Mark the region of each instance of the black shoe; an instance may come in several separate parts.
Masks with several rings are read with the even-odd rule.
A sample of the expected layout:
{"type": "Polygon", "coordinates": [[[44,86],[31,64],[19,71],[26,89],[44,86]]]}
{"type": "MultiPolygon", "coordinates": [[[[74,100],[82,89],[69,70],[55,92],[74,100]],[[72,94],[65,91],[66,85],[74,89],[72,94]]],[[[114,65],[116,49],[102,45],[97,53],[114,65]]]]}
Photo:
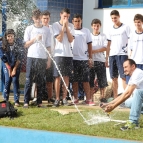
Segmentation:
{"type": "Polygon", "coordinates": [[[107,99],[106,98],[102,98],[101,97],[100,102],[107,103],[107,99]]]}
{"type": "Polygon", "coordinates": [[[55,101],[52,107],[58,107],[60,102],[59,100],[55,100],[55,101]]]}
{"type": "Polygon", "coordinates": [[[68,103],[67,99],[63,99],[62,101],[62,105],[66,106],[70,106],[72,104],[68,103]]]}
{"type": "Polygon", "coordinates": [[[55,101],[55,99],[51,98],[52,99],[48,99],[48,103],[54,103],[55,101]]]}

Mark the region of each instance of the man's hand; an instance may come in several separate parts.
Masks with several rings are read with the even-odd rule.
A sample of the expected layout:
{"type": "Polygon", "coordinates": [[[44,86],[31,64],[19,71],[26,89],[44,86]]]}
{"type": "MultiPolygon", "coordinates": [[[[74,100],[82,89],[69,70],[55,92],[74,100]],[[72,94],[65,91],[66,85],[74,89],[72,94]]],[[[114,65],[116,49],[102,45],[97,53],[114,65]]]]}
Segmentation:
{"type": "Polygon", "coordinates": [[[110,104],[105,107],[105,112],[110,112],[115,108],[113,104],[110,104]]]}

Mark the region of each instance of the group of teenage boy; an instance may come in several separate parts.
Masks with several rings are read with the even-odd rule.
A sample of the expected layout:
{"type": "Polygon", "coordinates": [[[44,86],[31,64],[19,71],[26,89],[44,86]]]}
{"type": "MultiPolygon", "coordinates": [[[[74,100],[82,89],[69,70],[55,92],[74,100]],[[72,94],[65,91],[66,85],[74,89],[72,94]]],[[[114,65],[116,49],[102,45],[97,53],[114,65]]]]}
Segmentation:
{"type": "Polygon", "coordinates": [[[27,27],[24,36],[25,48],[28,48],[27,60],[26,71],[26,82],[24,92],[24,108],[28,108],[29,104],[32,84],[34,81],[36,84],[36,88],[37,96],[33,101],[37,103],[38,107],[43,107],[42,102],[42,88],[44,84],[44,78],[46,73],[46,78],[48,94],[48,101],[53,103],[53,107],[58,107],[60,104],[60,90],[61,78],[59,72],[60,71],[66,85],[62,85],[62,100],[61,104],[66,106],[70,105],[67,100],[67,88],[70,82],[72,86],[74,98],[74,103],[77,104],[79,103],[78,96],[78,82],[82,82],[86,97],[86,99],[83,103],[91,106],[96,104],[92,100],[93,98],[95,73],[97,73],[98,80],[98,84],[100,88],[100,94],[101,92],[100,100],[104,102],[106,101],[104,95],[105,89],[107,85],[106,70],[105,61],[106,61],[104,52],[106,51],[107,44],[107,40],[105,34],[100,33],[101,21],[98,19],[92,19],[91,26],[93,30],[93,33],[90,33],[89,29],[82,27],[82,16],[79,14],[75,14],[72,19],[72,23],[69,22],[70,12],[69,8],[64,8],[60,13],[61,20],[52,24],[54,25],[49,25],[50,17],[50,13],[47,11],[43,11],[37,10],[33,11],[32,17],[34,24],[27,27]],[[53,89],[53,81],[54,83],[54,88],[56,97],[55,102],[52,97],[53,89]],[[56,65],[52,61],[49,57],[50,57],[45,50],[46,48],[55,61],[56,65]],[[45,49],[41,46],[44,45],[45,49]]]}
{"type": "MultiPolygon", "coordinates": [[[[138,127],[138,122],[141,111],[143,99],[143,27],[142,29],[143,21],[143,16],[137,13],[134,17],[134,21],[136,30],[131,32],[130,27],[120,21],[120,13],[116,10],[111,11],[110,15],[113,22],[113,26],[111,26],[107,35],[100,32],[101,22],[99,19],[93,19],[91,23],[92,32],[82,26],[82,16],[79,14],[75,14],[72,18],[72,23],[69,22],[70,12],[69,8],[64,8],[60,13],[60,20],[49,26],[50,18],[50,13],[47,11],[34,10],[32,16],[34,24],[27,27],[24,34],[24,47],[28,49],[26,69],[26,81],[24,91],[24,108],[28,108],[30,100],[32,83],[35,83],[36,95],[33,102],[36,102],[37,107],[43,107],[42,102],[43,91],[42,89],[45,85],[45,79],[48,93],[48,102],[52,102],[54,107],[58,107],[60,103],[66,106],[72,105],[67,100],[67,89],[70,83],[72,83],[73,94],[74,98],[74,104],[79,104],[78,93],[78,82],[82,82],[86,97],[86,99],[82,104],[90,105],[91,106],[96,104],[93,102],[94,86],[94,79],[97,74],[98,84],[100,91],[100,101],[102,102],[101,106],[106,112],[110,112],[120,104],[126,100],[126,105],[131,108],[130,117],[130,121],[121,129],[124,130],[134,127],[138,127]],[[112,78],[114,100],[108,103],[105,97],[105,90],[108,85],[106,75],[106,67],[109,67],[110,74],[111,80],[112,78]],[[123,87],[126,90],[122,95],[118,96],[118,75],[122,79],[123,87]],[[60,97],[60,87],[61,81],[60,72],[65,82],[62,87],[62,103],[60,97]],[[56,97],[55,101],[52,97],[54,84],[54,88],[56,97]],[[54,63],[50,57],[52,57],[55,62],[54,63]]],[[[11,67],[5,64],[6,65],[5,69],[9,71],[11,67]]],[[[19,101],[14,105],[19,106],[19,101]]]]}

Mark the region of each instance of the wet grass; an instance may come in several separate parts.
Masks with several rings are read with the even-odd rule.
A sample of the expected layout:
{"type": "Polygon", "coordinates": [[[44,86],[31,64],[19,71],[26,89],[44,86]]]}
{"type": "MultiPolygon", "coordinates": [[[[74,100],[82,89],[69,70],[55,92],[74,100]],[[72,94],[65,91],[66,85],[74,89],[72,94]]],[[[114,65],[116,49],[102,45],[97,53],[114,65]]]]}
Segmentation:
{"type": "MultiPolygon", "coordinates": [[[[27,109],[23,109],[23,107],[19,107],[18,110],[18,117],[13,120],[11,120],[8,118],[1,118],[0,121],[0,125],[5,126],[18,127],[23,128],[34,129],[52,131],[62,132],[79,134],[96,136],[103,137],[107,137],[124,139],[133,140],[143,141],[143,115],[141,115],[141,118],[140,123],[142,127],[140,129],[136,130],[122,131],[120,130],[120,126],[113,126],[117,123],[113,122],[109,122],[100,124],[92,125],[90,126],[86,124],[78,113],[71,113],[67,115],[62,115],[59,113],[55,111],[49,110],[54,108],[51,107],[45,108],[30,107],[32,108],[27,109]]],[[[129,111],[114,111],[111,116],[115,116],[112,118],[116,119],[121,120],[127,120],[129,115],[129,111]]],[[[99,114],[104,114],[101,110],[97,109],[81,107],[79,108],[83,110],[82,113],[86,118],[90,114],[91,114],[95,115],[101,113],[99,114]]],[[[74,107],[66,107],[70,109],[74,109],[74,107]]],[[[65,107],[58,107],[61,109],[65,109],[65,107]]]]}

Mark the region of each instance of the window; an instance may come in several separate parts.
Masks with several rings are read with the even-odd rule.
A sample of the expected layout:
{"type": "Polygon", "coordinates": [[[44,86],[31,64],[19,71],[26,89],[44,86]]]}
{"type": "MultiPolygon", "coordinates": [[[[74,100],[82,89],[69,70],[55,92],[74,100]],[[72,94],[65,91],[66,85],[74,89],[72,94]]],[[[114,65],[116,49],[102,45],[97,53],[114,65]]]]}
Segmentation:
{"type": "Polygon", "coordinates": [[[123,8],[124,7],[126,8],[129,7],[127,8],[131,7],[129,8],[134,7],[142,7],[143,5],[143,0],[99,0],[99,8],[103,8],[114,7],[123,8]]]}

